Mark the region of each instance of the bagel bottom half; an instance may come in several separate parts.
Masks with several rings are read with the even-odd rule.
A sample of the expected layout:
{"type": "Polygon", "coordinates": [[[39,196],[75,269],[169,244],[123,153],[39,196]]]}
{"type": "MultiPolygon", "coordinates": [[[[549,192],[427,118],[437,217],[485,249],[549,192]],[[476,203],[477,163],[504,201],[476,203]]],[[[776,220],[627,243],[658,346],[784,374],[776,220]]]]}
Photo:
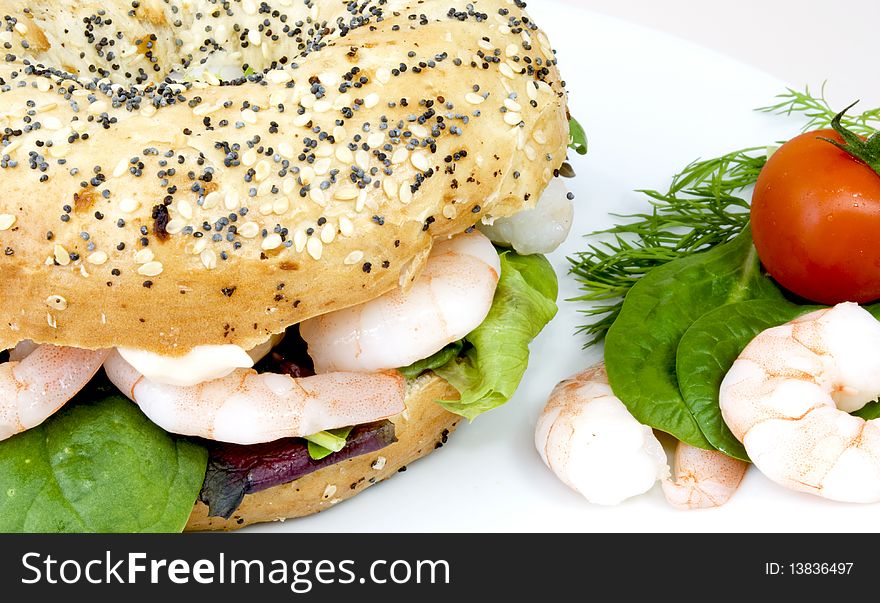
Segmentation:
{"type": "Polygon", "coordinates": [[[186,527],[186,531],[232,530],[256,523],[306,516],[328,509],[391,476],[410,463],[428,454],[445,443],[448,434],[456,428],[462,417],[449,412],[434,401],[441,399],[458,399],[458,392],[443,379],[428,371],[408,384],[405,401],[407,410],[391,418],[395,426],[397,442],[375,452],[359,456],[321,469],[291,482],[259,492],[246,495],[242,503],[229,519],[208,516],[208,507],[200,502],[196,503],[186,527]]]}

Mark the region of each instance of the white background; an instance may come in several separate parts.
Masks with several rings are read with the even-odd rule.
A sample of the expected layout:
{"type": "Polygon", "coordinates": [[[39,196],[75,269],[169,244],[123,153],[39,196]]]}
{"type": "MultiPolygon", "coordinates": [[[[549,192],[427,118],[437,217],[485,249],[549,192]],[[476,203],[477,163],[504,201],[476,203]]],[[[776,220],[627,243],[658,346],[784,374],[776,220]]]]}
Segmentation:
{"type": "Polygon", "coordinates": [[[739,0],[732,2],[711,0],[563,0],[567,4],[596,11],[672,34],[735,58],[794,84],[819,86],[827,78],[829,97],[836,103],[845,106],[858,98],[871,106],[880,106],[880,78],[878,74],[875,42],[880,21],[880,0],[739,0]]]}

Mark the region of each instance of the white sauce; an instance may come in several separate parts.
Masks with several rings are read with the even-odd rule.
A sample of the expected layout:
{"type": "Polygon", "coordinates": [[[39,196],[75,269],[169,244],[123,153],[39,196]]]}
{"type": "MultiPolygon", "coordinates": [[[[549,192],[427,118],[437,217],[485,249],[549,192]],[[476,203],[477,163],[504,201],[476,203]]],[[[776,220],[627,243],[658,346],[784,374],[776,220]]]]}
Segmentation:
{"type": "Polygon", "coordinates": [[[251,368],[255,362],[247,352],[239,346],[229,344],[225,345],[208,345],[198,346],[183,356],[166,356],[131,348],[117,348],[123,359],[149,380],[159,383],[177,386],[190,386],[227,376],[238,368],[251,368]]]}

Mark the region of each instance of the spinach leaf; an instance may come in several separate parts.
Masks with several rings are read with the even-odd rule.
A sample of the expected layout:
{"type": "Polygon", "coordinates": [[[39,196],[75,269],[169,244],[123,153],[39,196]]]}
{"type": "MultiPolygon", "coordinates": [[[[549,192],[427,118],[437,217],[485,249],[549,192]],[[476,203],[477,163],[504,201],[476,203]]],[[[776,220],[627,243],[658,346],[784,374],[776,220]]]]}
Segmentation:
{"type": "Polygon", "coordinates": [[[417,361],[409,366],[397,369],[406,379],[414,379],[427,370],[432,370],[444,366],[460,355],[464,345],[463,341],[459,340],[446,346],[431,356],[425,359],[417,361]]]}
{"type": "Polygon", "coordinates": [[[875,401],[867,404],[861,409],[851,412],[852,415],[868,420],[872,420],[880,417],[880,401],[875,401]]]}
{"type": "Polygon", "coordinates": [[[766,329],[782,324],[821,307],[796,305],[785,300],[752,300],[725,305],[702,316],[685,333],[678,345],[676,359],[676,370],[679,387],[686,404],[709,443],[722,452],[740,460],[749,461],[745,449],[730,431],[722,418],[719,403],[719,393],[721,382],[740,353],[753,338],[766,329]]]}
{"type": "Polygon", "coordinates": [[[729,303],[752,299],[782,299],[782,292],[762,271],[751,238],[750,229],[746,228],[733,240],[708,251],[685,257],[653,269],[636,283],[627,295],[619,316],[608,332],[605,348],[606,367],[613,390],[639,422],[669,433],[687,443],[700,448],[713,448],[681,395],[676,372],[676,354],[680,340],[690,326],[704,314],[729,303]]]}
{"type": "Polygon", "coordinates": [[[208,452],[200,446],[170,435],[149,421],[132,402],[118,395],[90,387],[44,424],[0,443],[0,532],[179,532],[184,528],[204,479],[208,452]]]}

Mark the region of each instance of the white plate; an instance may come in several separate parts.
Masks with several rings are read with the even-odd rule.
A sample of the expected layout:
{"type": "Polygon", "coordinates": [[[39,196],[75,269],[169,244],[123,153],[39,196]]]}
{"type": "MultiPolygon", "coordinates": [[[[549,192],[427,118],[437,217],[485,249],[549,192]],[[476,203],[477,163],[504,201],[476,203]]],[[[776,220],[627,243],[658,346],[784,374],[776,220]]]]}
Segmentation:
{"type": "MultiPolygon", "coordinates": [[[[575,334],[583,304],[561,301],[559,315],[531,346],[531,363],[518,392],[508,404],[460,428],[445,447],[410,466],[409,470],[319,515],[279,524],[257,527],[253,530],[329,532],[392,531],[551,531],[606,532],[651,531],[866,531],[876,527],[876,505],[846,505],[784,490],[751,468],[735,497],[723,508],[700,511],[676,511],[667,505],[658,486],[646,494],[615,507],[593,506],[563,485],[544,467],[533,445],[534,422],[555,383],[601,359],[601,349],[582,350],[583,339],[575,334]]],[[[570,92],[570,109],[586,128],[591,145],[588,157],[571,156],[578,177],[568,183],[576,194],[576,222],[568,242],[551,257],[560,279],[560,301],[578,295],[577,283],[568,275],[566,257],[584,247],[583,234],[613,224],[609,212],[624,213],[646,209],[646,198],[630,191],[637,188],[666,188],[670,177],[691,160],[745,147],[766,144],[793,136],[801,125],[793,119],[754,113],[752,109],[769,103],[785,87],[784,83],[726,57],[663,34],[548,0],[531,0],[529,11],[551,38],[570,92]]],[[[815,74],[818,83],[830,74],[815,74]]]]}

